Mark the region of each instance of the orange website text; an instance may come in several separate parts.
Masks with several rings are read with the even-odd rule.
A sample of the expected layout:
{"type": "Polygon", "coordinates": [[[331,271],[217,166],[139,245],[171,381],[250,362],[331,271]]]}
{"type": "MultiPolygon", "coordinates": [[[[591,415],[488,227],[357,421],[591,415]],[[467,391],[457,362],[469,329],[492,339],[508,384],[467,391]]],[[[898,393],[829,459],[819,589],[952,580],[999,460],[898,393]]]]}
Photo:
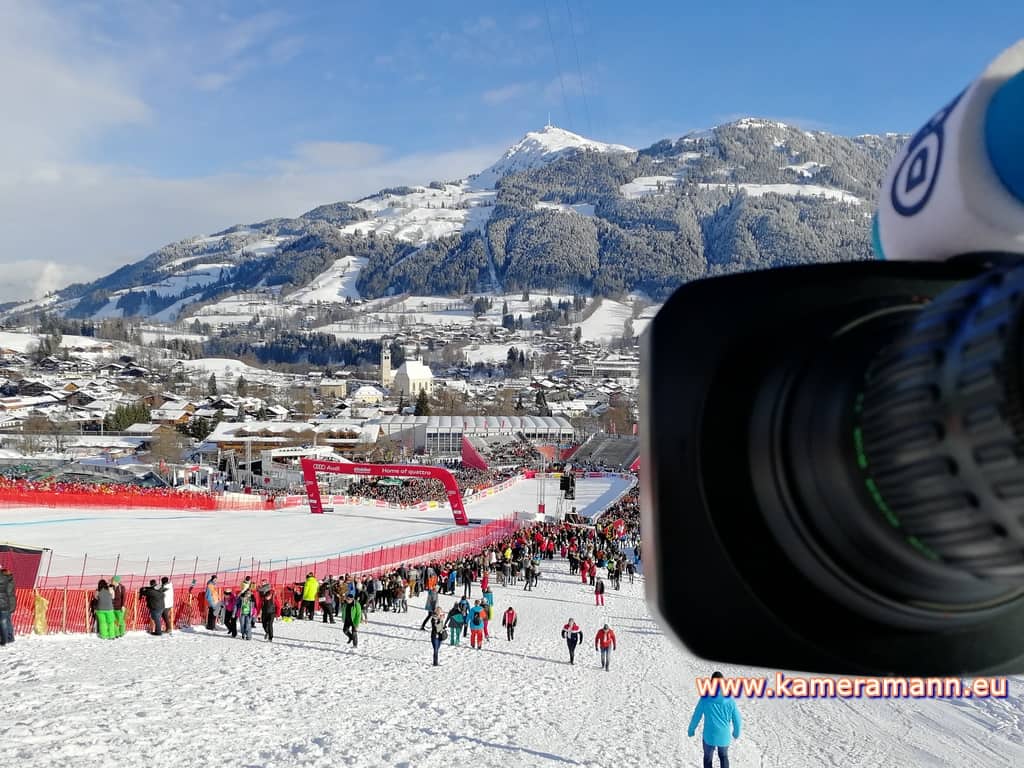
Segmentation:
{"type": "Polygon", "coordinates": [[[979,677],[968,681],[959,678],[897,677],[789,677],[777,671],[773,677],[726,677],[720,678],[696,677],[697,695],[712,696],[718,694],[739,698],[1006,698],[1008,694],[1007,677],[979,677]]]}

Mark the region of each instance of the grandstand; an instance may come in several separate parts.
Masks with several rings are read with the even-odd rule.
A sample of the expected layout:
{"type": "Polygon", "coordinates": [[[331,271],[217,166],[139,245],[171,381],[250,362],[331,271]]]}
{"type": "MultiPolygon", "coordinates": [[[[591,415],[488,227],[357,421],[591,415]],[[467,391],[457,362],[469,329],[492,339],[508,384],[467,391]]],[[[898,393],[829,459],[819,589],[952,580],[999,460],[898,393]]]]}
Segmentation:
{"type": "Polygon", "coordinates": [[[639,457],[640,449],[639,439],[635,436],[617,435],[599,432],[592,435],[576,452],[571,459],[572,465],[584,468],[589,466],[613,470],[626,470],[639,457]]]}

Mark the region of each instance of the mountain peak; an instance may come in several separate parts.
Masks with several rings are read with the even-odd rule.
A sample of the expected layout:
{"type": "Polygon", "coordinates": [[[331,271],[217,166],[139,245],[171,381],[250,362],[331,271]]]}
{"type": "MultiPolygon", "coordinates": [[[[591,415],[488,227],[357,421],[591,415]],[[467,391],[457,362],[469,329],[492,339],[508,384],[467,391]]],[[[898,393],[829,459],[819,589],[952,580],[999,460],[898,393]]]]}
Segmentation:
{"type": "Polygon", "coordinates": [[[611,144],[593,140],[548,123],[541,130],[528,132],[521,140],[508,149],[496,163],[470,179],[474,186],[480,188],[492,188],[498,180],[507,174],[532,169],[548,164],[563,155],[574,151],[617,152],[635,152],[635,149],[622,145],[611,144]]]}

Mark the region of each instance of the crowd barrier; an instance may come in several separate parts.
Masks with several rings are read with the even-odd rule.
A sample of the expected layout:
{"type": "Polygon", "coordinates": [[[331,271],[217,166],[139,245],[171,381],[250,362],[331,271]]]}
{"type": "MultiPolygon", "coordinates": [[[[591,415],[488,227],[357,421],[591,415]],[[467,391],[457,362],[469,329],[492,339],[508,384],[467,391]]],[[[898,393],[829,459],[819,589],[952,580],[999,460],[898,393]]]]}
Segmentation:
{"type": "MultiPolygon", "coordinates": [[[[312,572],[319,577],[347,575],[358,576],[389,571],[403,564],[440,560],[446,561],[477,553],[489,545],[505,538],[520,528],[521,524],[512,516],[440,536],[389,547],[312,562],[290,562],[286,559],[266,562],[251,561],[240,568],[214,570],[221,588],[236,587],[247,574],[257,582],[267,578],[285,601],[291,594],[282,590],[304,581],[307,573],[312,572]]],[[[12,617],[16,634],[83,633],[96,631],[90,616],[89,604],[99,578],[110,578],[110,574],[45,579],[35,588],[16,588],[16,608],[12,617]]],[[[180,627],[205,621],[205,583],[211,573],[194,571],[168,575],[174,587],[175,626],[180,627]]],[[[150,620],[138,590],[158,574],[123,574],[122,581],[126,589],[126,625],[129,630],[145,630],[150,620]]]]}
{"type": "Polygon", "coordinates": [[[0,505],[12,505],[48,508],[67,507],[94,508],[98,507],[136,509],[166,509],[196,511],[220,511],[273,509],[273,500],[250,494],[210,494],[186,491],[138,492],[108,489],[91,492],[57,491],[46,489],[25,489],[14,487],[0,487],[0,505]]]}
{"type": "Polygon", "coordinates": [[[132,566],[117,559],[105,559],[102,572],[96,567],[97,557],[83,559],[81,575],[45,576],[36,579],[36,590],[56,589],[63,592],[94,589],[100,579],[120,575],[125,588],[135,592],[151,580],[167,576],[176,590],[186,590],[195,582],[202,587],[211,574],[218,573],[224,587],[248,574],[257,580],[266,579],[276,584],[304,580],[308,572],[312,571],[320,576],[348,574],[357,575],[385,570],[406,563],[427,560],[457,558],[470,551],[481,549],[517,530],[521,526],[511,515],[481,525],[461,528],[439,536],[411,541],[386,547],[314,561],[285,558],[270,560],[245,559],[208,561],[171,559],[169,567],[157,567],[148,561],[141,572],[129,570],[132,566]]]}

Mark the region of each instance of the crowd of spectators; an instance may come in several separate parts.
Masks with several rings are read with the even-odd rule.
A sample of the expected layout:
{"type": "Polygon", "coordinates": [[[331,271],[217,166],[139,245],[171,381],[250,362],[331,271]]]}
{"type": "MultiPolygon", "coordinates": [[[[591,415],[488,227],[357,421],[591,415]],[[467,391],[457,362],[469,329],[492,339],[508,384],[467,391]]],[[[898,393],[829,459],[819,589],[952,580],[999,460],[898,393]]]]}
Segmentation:
{"type": "MultiPolygon", "coordinates": [[[[426,501],[447,501],[447,491],[439,480],[402,479],[400,485],[392,478],[364,478],[350,484],[346,491],[346,495],[385,501],[390,503],[410,506],[426,501]]],[[[461,465],[446,467],[455,477],[462,495],[466,496],[507,480],[518,474],[518,469],[481,470],[461,465]]]]}
{"type": "Polygon", "coordinates": [[[14,502],[21,501],[31,501],[32,497],[61,495],[72,497],[97,497],[98,501],[106,497],[116,497],[120,499],[154,500],[171,498],[178,500],[200,501],[209,498],[209,494],[195,491],[180,491],[170,487],[154,487],[112,482],[93,483],[44,479],[45,480],[11,479],[0,476],[0,501],[14,502]]]}

